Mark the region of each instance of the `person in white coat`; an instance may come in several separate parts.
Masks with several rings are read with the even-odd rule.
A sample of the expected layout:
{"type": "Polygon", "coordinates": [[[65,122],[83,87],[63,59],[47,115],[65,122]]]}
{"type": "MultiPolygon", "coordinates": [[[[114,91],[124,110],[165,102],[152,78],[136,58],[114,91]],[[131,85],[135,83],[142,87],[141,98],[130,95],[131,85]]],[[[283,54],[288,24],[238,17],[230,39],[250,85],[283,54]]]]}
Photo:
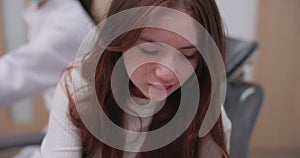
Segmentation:
{"type": "MultiPolygon", "coordinates": [[[[26,5],[26,9],[24,13],[24,19],[28,29],[27,32],[28,42],[19,48],[6,53],[0,59],[0,108],[7,107],[15,102],[25,98],[31,97],[39,93],[44,93],[44,99],[47,109],[50,110],[51,100],[52,100],[54,91],[62,72],[67,65],[72,62],[83,39],[94,25],[91,19],[85,11],[78,0],[32,0],[26,5]]],[[[41,157],[39,151],[39,147],[27,147],[14,157],[18,158],[41,157]]]]}
{"type": "Polygon", "coordinates": [[[81,42],[93,25],[93,23],[80,4],[78,0],[32,0],[27,6],[24,15],[25,22],[28,26],[28,43],[27,43],[19,48],[7,53],[2,57],[0,59],[0,107],[4,107],[10,105],[14,102],[37,94],[43,92],[46,106],[49,108],[55,87],[60,77],[61,73],[66,66],[73,61],[81,42]]]}

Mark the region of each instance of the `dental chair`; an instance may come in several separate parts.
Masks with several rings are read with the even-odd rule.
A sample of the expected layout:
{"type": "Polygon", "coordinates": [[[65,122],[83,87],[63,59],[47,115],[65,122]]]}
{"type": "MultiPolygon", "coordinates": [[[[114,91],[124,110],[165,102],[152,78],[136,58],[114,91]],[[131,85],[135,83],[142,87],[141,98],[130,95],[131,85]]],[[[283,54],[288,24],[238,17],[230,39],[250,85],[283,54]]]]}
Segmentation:
{"type": "Polygon", "coordinates": [[[227,114],[232,123],[232,128],[230,150],[230,158],[247,158],[249,146],[251,138],[252,133],[255,126],[256,121],[261,108],[264,96],[263,90],[260,86],[256,84],[243,81],[238,78],[243,71],[243,67],[251,61],[255,55],[258,44],[254,42],[248,42],[228,37],[227,41],[226,72],[228,84],[227,85],[227,92],[224,107],[227,114]]]}
{"type": "Polygon", "coordinates": [[[262,88],[256,84],[239,81],[233,81],[228,83],[227,88],[227,93],[225,102],[224,107],[227,114],[232,123],[232,127],[230,153],[230,158],[247,158],[249,146],[253,129],[255,125],[264,97],[262,88]]]}
{"type": "MultiPolygon", "coordinates": [[[[226,73],[228,80],[227,92],[226,99],[224,106],[227,113],[232,123],[231,145],[230,152],[230,158],[246,158],[248,154],[249,144],[254,126],[261,108],[264,96],[262,88],[259,85],[238,80],[236,77],[241,71],[243,67],[251,58],[255,53],[256,48],[257,50],[257,44],[254,42],[248,42],[228,37],[227,40],[227,52],[226,69],[226,73]]],[[[17,148],[29,145],[38,145],[41,143],[45,133],[34,133],[32,134],[26,134],[1,138],[0,139],[0,150],[6,150],[10,149],[17,148]]]]}

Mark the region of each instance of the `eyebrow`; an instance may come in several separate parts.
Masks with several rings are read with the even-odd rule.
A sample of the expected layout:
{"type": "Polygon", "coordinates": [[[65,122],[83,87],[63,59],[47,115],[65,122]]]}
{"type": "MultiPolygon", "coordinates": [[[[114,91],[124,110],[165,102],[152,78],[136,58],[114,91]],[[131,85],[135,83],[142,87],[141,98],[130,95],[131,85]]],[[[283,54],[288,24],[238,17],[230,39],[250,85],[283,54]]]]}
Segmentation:
{"type": "MultiPolygon", "coordinates": [[[[143,37],[141,37],[141,41],[153,43],[157,45],[161,46],[163,45],[153,40],[143,37]]],[[[178,49],[182,50],[187,49],[192,49],[197,48],[193,45],[189,45],[191,46],[185,46],[178,49]]]]}

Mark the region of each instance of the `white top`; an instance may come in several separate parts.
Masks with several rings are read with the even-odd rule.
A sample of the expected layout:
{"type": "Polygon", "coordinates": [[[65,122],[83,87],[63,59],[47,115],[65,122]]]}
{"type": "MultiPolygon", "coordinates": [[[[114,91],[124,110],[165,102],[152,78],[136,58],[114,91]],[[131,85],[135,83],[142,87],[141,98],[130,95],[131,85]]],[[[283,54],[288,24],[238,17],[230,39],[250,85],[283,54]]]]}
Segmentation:
{"type": "Polygon", "coordinates": [[[82,8],[80,3],[76,0],[48,0],[41,8],[37,8],[36,4],[32,3],[29,5],[24,15],[24,19],[28,27],[28,43],[27,43],[19,48],[7,53],[2,57],[0,59],[0,107],[6,106],[16,101],[33,96],[44,91],[45,101],[48,109],[49,107],[49,103],[53,96],[55,91],[55,87],[58,82],[63,69],[72,62],[79,47],[81,42],[93,25],[91,20],[82,8]]]}
{"type": "MultiPolygon", "coordinates": [[[[49,123],[49,127],[46,135],[43,141],[41,151],[44,158],[51,158],[55,157],[64,158],[80,158],[82,153],[82,148],[80,134],[80,130],[72,124],[70,120],[68,99],[66,96],[65,92],[60,85],[64,85],[64,83],[58,85],[54,99],[53,106],[51,111],[49,123]]],[[[225,132],[227,148],[229,149],[229,144],[231,128],[231,123],[222,107],[222,115],[224,128],[225,132]]],[[[138,119],[131,118],[129,117],[125,117],[126,120],[131,123],[127,128],[133,131],[140,131],[140,127],[140,123],[138,119]],[[137,126],[133,124],[137,123],[137,126]],[[135,128],[138,127],[139,129],[135,128]]],[[[215,151],[216,148],[212,149],[214,145],[212,141],[208,141],[207,145],[203,147],[203,150],[215,153],[216,155],[221,154],[217,151],[215,151]]],[[[147,128],[152,119],[141,119],[142,128],[147,128]]],[[[135,153],[125,153],[123,157],[128,158],[135,157],[135,153]]],[[[132,107],[128,110],[134,110],[137,108],[132,107]]]]}

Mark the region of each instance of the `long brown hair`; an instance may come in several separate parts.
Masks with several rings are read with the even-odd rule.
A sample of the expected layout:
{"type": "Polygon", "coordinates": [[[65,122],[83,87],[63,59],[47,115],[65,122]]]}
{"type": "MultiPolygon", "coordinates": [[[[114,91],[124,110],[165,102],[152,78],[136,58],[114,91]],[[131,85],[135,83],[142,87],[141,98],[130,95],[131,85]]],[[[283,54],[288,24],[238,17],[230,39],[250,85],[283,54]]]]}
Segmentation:
{"type": "MultiPolygon", "coordinates": [[[[177,139],[165,147],[151,151],[138,153],[137,157],[143,158],[162,157],[171,157],[194,158],[199,157],[200,149],[204,142],[203,139],[198,137],[198,133],[202,122],[206,113],[211,97],[211,83],[209,71],[205,62],[201,62],[196,71],[197,78],[200,86],[200,99],[197,113],[187,130],[177,139]]],[[[95,79],[95,86],[96,92],[99,102],[107,116],[115,123],[122,127],[123,112],[117,105],[112,94],[111,79],[111,74],[116,63],[121,56],[121,50],[126,50],[135,44],[143,29],[137,29],[136,30],[130,31],[122,35],[112,42],[105,50],[97,64],[95,79]]],[[[221,19],[218,10],[217,6],[214,0],[182,0],[187,7],[191,8],[195,15],[195,19],[209,32],[217,45],[220,51],[224,61],[225,61],[225,42],[221,19]]],[[[123,152],[107,145],[101,142],[90,133],[81,120],[75,106],[74,100],[72,99],[70,91],[66,87],[69,100],[69,109],[71,117],[70,118],[73,124],[80,129],[83,149],[82,156],[86,158],[97,157],[97,149],[102,148],[101,156],[105,158],[115,158],[122,157],[123,152]]],[[[165,106],[156,114],[154,116],[149,128],[152,130],[162,127],[172,119],[178,107],[179,98],[181,92],[181,88],[168,97],[165,106]]],[[[108,15],[109,16],[113,15],[121,11],[132,8],[142,6],[158,6],[169,4],[165,2],[174,3],[181,1],[169,0],[112,0],[108,15]]],[[[223,157],[229,157],[226,148],[221,117],[220,117],[213,128],[208,134],[213,140],[222,152],[223,157]]],[[[67,71],[71,72],[71,67],[67,71]]],[[[123,75],[127,74],[119,74],[123,75]]]]}

